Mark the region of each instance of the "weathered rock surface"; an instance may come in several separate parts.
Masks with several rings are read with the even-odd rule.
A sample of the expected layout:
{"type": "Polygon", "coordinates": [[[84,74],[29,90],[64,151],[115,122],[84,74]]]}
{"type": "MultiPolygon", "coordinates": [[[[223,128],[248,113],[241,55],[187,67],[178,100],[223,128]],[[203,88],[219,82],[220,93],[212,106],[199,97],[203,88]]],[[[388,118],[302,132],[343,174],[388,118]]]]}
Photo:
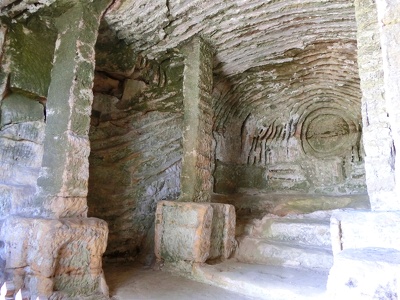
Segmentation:
{"type": "Polygon", "coordinates": [[[242,262],[272,265],[320,269],[328,270],[332,266],[333,258],[331,247],[331,242],[329,222],[330,212],[316,212],[311,214],[301,215],[289,215],[285,217],[280,217],[273,215],[267,215],[260,220],[254,220],[246,225],[238,238],[238,248],[235,254],[235,258],[242,262]]]}
{"type": "Polygon", "coordinates": [[[235,208],[233,205],[216,203],[209,203],[213,209],[213,213],[212,226],[210,240],[210,252],[208,258],[209,260],[216,259],[225,259],[229,258],[234,251],[236,247],[235,231],[236,229],[236,217],[235,208]]]}
{"type": "Polygon", "coordinates": [[[36,191],[36,181],[39,174],[43,155],[44,124],[43,120],[38,121],[28,122],[6,125],[0,132],[0,162],[1,167],[0,178],[0,196],[1,204],[0,215],[2,218],[7,216],[11,213],[23,213],[32,199],[36,191]]]}
{"type": "Polygon", "coordinates": [[[259,188],[332,194],[365,193],[364,156],[360,138],[361,134],[360,92],[356,50],[356,26],[353,1],[326,1],[319,3],[308,1],[256,1],[248,2],[220,0],[216,2],[202,1],[170,1],[153,3],[146,1],[127,1],[115,4],[108,12],[105,17],[111,28],[134,49],[152,57],[158,57],[168,49],[181,46],[195,35],[204,36],[215,47],[214,109],[215,113],[214,134],[217,144],[217,160],[224,164],[224,170],[217,169],[216,188],[222,191],[230,181],[241,181],[241,176],[235,174],[239,167],[246,174],[259,171],[254,165],[261,166],[264,170],[259,188]],[[127,19],[133,13],[137,17],[127,19]]]}
{"type": "Polygon", "coordinates": [[[381,50],[379,26],[377,22],[377,11],[376,4],[363,0],[359,0],[354,2],[356,7],[357,30],[358,64],[360,72],[360,86],[362,90],[363,138],[364,146],[366,154],[365,160],[366,178],[372,209],[383,209],[388,208],[388,205],[397,205],[395,203],[389,204],[388,200],[394,197],[393,196],[395,185],[394,162],[394,148],[392,135],[390,127],[389,109],[385,95],[384,80],[384,70],[382,54],[381,50]]]}
{"type": "MultiPolygon", "coordinates": [[[[182,150],[182,111],[183,57],[177,53],[159,62],[149,61],[140,57],[136,63],[135,71],[130,77],[114,83],[115,80],[102,73],[103,81],[107,77],[112,86],[107,92],[95,85],[95,92],[90,133],[91,150],[90,163],[89,192],[88,196],[89,214],[107,220],[110,230],[108,256],[122,256],[129,257],[137,255],[143,243],[154,244],[149,231],[154,223],[154,215],[157,202],[161,200],[173,200],[180,196],[180,181],[182,150]],[[149,238],[145,238],[149,232],[149,238]]],[[[111,64],[114,59],[110,56],[111,64]]]]}
{"type": "Polygon", "coordinates": [[[48,8],[44,17],[31,13],[52,3],[45,1],[36,6],[30,2],[20,1],[0,8],[2,13],[18,14],[20,18],[11,20],[5,17],[1,19],[7,24],[7,30],[2,26],[1,48],[0,129],[0,199],[2,203],[0,211],[1,224],[0,245],[1,279],[12,280],[18,288],[28,289],[31,297],[42,296],[55,299],[71,299],[84,296],[100,299],[109,296],[102,270],[102,256],[106,248],[108,231],[106,221],[86,217],[86,197],[87,193],[89,144],[88,137],[91,107],[94,64],[94,45],[96,40],[98,23],[109,2],[105,0],[90,4],[78,2],[48,8]],[[65,216],[84,217],[64,219],[65,216]]]}
{"type": "Polygon", "coordinates": [[[210,247],[213,218],[213,208],[208,204],[204,203],[181,202],[162,201],[157,204],[155,232],[155,253],[158,260],[163,260],[171,262],[186,261],[201,263],[205,262],[210,253],[210,247]]]}
{"type": "Polygon", "coordinates": [[[102,271],[102,255],[106,249],[108,229],[106,222],[95,218],[81,219],[76,218],[55,220],[56,219],[42,219],[15,217],[8,217],[3,224],[1,231],[1,239],[5,242],[4,258],[6,262],[6,272],[19,289],[23,284],[29,289],[33,297],[41,295],[49,297],[54,293],[62,296],[73,297],[79,295],[86,296],[108,294],[102,271]]]}
{"type": "Polygon", "coordinates": [[[181,183],[181,201],[198,202],[209,202],[213,184],[212,175],[212,125],[213,115],[212,106],[213,66],[213,52],[209,44],[200,38],[196,38],[182,49],[185,56],[185,62],[183,86],[183,148],[181,183]]]}
{"type": "Polygon", "coordinates": [[[44,146],[45,155],[43,159],[41,172],[37,182],[39,189],[34,206],[41,211],[41,216],[60,217],[86,216],[87,210],[86,198],[88,191],[89,163],[88,157],[90,153],[89,134],[91,108],[93,99],[94,55],[94,48],[101,16],[111,1],[105,0],[88,5],[78,2],[54,20],[58,33],[57,39],[46,106],[46,124],[44,146]]]}
{"type": "MultiPolygon", "coordinates": [[[[399,59],[399,49],[400,43],[397,37],[400,32],[400,22],[397,16],[400,9],[400,4],[395,1],[385,0],[376,2],[377,13],[382,53],[382,62],[384,70],[383,80],[384,84],[386,105],[388,114],[388,118],[390,122],[391,134],[393,141],[390,154],[390,164],[392,168],[396,178],[395,183],[394,192],[373,203],[373,209],[380,210],[400,210],[400,203],[399,199],[400,191],[400,160],[396,151],[400,146],[400,118],[399,95],[400,94],[399,81],[400,76],[399,71],[400,64],[399,59]]],[[[379,179],[379,183],[382,184],[383,179],[379,179]]],[[[379,174],[384,173],[380,170],[379,174]]]]}
{"type": "Polygon", "coordinates": [[[191,263],[202,263],[208,260],[224,260],[230,257],[236,247],[235,232],[236,216],[234,207],[232,205],[216,203],[177,202],[167,201],[160,201],[157,206],[155,225],[155,253],[156,257],[159,261],[163,261],[177,263],[185,261],[191,263]]]}
{"type": "Polygon", "coordinates": [[[14,90],[18,90],[37,98],[46,98],[50,82],[50,77],[57,36],[57,32],[52,22],[42,20],[37,16],[32,16],[26,24],[22,22],[11,26],[7,36],[9,40],[9,46],[6,51],[5,55],[9,56],[10,64],[10,88],[14,90]]]}

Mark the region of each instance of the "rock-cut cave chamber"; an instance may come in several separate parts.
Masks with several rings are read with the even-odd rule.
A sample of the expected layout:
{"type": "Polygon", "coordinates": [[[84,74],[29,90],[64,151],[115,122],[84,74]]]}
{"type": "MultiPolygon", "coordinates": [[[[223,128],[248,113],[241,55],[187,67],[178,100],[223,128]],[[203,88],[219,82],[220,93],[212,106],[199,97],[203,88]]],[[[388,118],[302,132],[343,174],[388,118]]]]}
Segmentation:
{"type": "Polygon", "coordinates": [[[268,299],[289,299],[266,278],[261,287],[243,288],[247,265],[258,266],[260,275],[274,268],[278,275],[290,268],[302,276],[319,276],[322,287],[314,299],[397,299],[400,257],[399,214],[400,168],[395,148],[400,148],[399,18],[400,4],[388,0],[280,1],[236,1],[58,0],[30,1],[3,0],[0,6],[0,252],[1,280],[45,299],[109,298],[102,264],[135,261],[251,296],[268,299]],[[229,272],[240,267],[243,278],[229,272]]]}

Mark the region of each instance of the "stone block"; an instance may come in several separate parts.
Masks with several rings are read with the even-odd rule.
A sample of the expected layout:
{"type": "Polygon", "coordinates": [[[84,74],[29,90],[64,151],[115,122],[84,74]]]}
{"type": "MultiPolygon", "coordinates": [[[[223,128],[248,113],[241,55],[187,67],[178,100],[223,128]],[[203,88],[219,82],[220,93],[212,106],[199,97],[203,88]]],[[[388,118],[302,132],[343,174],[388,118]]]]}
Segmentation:
{"type": "Polygon", "coordinates": [[[229,258],[232,253],[235,249],[236,243],[235,237],[236,217],[234,205],[215,203],[210,204],[213,209],[213,214],[211,235],[210,246],[210,253],[208,259],[213,259],[222,258],[224,259],[229,258]]]}
{"type": "Polygon", "coordinates": [[[138,96],[144,91],[146,90],[147,86],[145,82],[137,80],[127,79],[124,83],[124,89],[121,101],[118,103],[117,107],[120,109],[126,109],[134,105],[137,100],[138,96]]]}
{"type": "Polygon", "coordinates": [[[7,162],[11,165],[20,165],[23,169],[36,168],[40,167],[41,158],[35,153],[43,154],[42,146],[34,143],[26,141],[17,141],[5,138],[0,138],[0,157],[2,162],[7,162]]]}
{"type": "Polygon", "coordinates": [[[333,263],[333,257],[330,250],[313,246],[299,245],[291,243],[278,242],[274,241],[246,236],[238,240],[239,246],[235,253],[235,258],[239,261],[254,264],[263,264],[279,266],[283,266],[313,269],[322,270],[326,270],[330,269],[333,263]]]}
{"type": "MultiPolygon", "coordinates": [[[[32,142],[38,144],[42,144],[44,139],[44,133],[46,125],[43,118],[41,118],[40,121],[26,122],[14,124],[3,128],[0,133],[0,137],[8,138],[9,139],[13,139],[17,141],[22,140],[32,142]]],[[[40,155],[41,153],[37,154],[40,155]]]]}
{"type": "Polygon", "coordinates": [[[335,256],[334,265],[331,269],[328,279],[327,288],[329,299],[396,299],[400,292],[400,286],[398,280],[400,273],[400,251],[394,249],[374,248],[362,248],[358,249],[346,249],[335,256]]]}
{"type": "Polygon", "coordinates": [[[3,100],[1,104],[1,108],[0,127],[3,127],[5,125],[15,123],[13,124],[24,122],[44,120],[44,108],[42,104],[36,101],[16,93],[12,93],[3,100]]]}
{"type": "MultiPolygon", "coordinates": [[[[14,217],[8,217],[1,228],[1,239],[5,244],[6,271],[21,270],[15,281],[25,283],[30,289],[33,296],[40,295],[51,296],[54,290],[60,291],[67,296],[102,294],[104,283],[101,258],[106,248],[108,231],[106,222],[95,218],[81,219],[77,218],[61,219],[45,219],[14,217]]],[[[13,272],[15,277],[17,273],[13,272]]]]}
{"type": "Polygon", "coordinates": [[[332,248],[334,254],[338,254],[340,251],[353,248],[380,247],[396,249],[400,251],[400,212],[383,212],[361,211],[350,211],[342,212],[338,211],[333,214],[331,218],[331,226],[332,248]]]}
{"type": "Polygon", "coordinates": [[[263,237],[284,242],[293,242],[302,245],[329,247],[331,246],[330,229],[329,222],[324,220],[312,219],[300,219],[278,218],[273,218],[269,219],[267,218],[262,220],[262,232],[259,234],[263,237]]]}
{"type": "Polygon", "coordinates": [[[7,40],[9,40],[9,45],[6,49],[6,54],[11,57],[10,76],[10,80],[9,84],[11,89],[23,91],[44,98],[46,97],[50,81],[50,75],[52,68],[53,55],[55,49],[57,34],[53,29],[49,27],[47,22],[38,18],[32,18],[28,24],[17,23],[12,25],[7,33],[7,40]]]}
{"type": "Polygon", "coordinates": [[[161,201],[157,204],[155,230],[155,254],[158,260],[175,261],[183,260],[202,263],[208,258],[210,251],[210,241],[213,213],[213,208],[208,204],[184,202],[161,201]]]}

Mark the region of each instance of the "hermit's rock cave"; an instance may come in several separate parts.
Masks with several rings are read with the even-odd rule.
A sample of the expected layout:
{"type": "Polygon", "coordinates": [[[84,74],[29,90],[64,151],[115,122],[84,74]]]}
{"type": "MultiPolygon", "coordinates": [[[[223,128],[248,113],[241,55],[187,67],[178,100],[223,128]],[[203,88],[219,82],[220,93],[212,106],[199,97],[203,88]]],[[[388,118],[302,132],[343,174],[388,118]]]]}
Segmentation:
{"type": "MultiPolygon", "coordinates": [[[[134,299],[141,297],[163,299],[153,294],[139,294],[114,278],[128,267],[182,276],[178,280],[190,280],[227,289],[238,299],[341,299],[396,299],[400,293],[400,163],[396,151],[400,146],[400,18],[400,3],[392,0],[270,0],[199,1],[195,0],[3,0],[0,4],[0,269],[1,299],[14,299],[18,291],[31,299],[134,299]]],[[[167,290],[164,299],[184,297],[167,290]]],[[[139,285],[142,272],[131,280],[139,285]]]]}

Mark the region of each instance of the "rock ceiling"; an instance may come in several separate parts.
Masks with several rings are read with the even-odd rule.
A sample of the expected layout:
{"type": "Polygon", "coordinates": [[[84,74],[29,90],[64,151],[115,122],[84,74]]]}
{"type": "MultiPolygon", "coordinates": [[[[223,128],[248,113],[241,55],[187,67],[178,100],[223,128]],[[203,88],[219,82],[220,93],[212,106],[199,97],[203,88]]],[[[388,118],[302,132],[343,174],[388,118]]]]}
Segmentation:
{"type": "MultiPolygon", "coordinates": [[[[221,124],[227,119],[233,116],[244,118],[250,113],[267,122],[286,123],[291,117],[295,123],[300,121],[303,115],[322,107],[333,107],[345,112],[356,124],[360,118],[360,97],[356,47],[356,25],[353,1],[349,0],[158,0],[116,0],[106,14],[105,18],[110,27],[137,52],[155,58],[169,49],[178,47],[195,35],[201,35],[213,45],[216,51],[214,67],[217,121],[221,124]]],[[[17,11],[31,7],[28,0],[16,1],[6,0],[0,5],[3,14],[17,11]]],[[[38,1],[37,5],[42,5],[47,1],[38,1]]]]}

